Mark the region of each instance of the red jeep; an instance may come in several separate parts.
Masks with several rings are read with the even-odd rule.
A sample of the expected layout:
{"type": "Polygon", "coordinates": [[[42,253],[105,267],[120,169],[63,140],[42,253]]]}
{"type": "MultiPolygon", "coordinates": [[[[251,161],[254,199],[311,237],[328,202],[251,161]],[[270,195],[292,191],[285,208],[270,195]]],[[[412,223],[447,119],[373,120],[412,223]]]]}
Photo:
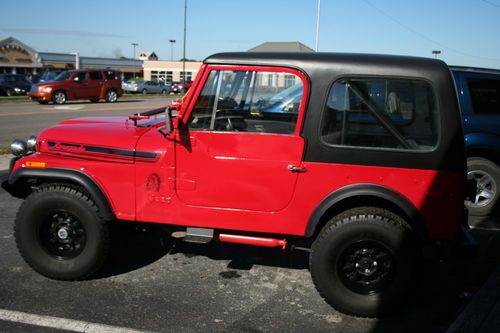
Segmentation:
{"type": "Polygon", "coordinates": [[[15,238],[22,257],[39,273],[55,279],[71,280],[87,278],[101,267],[107,254],[109,224],[135,222],[164,224],[177,236],[193,242],[217,241],[287,249],[297,246],[310,248],[310,269],[313,280],[322,297],[338,310],[354,315],[375,316],[402,302],[416,281],[422,246],[437,241],[457,241],[462,233],[468,230],[464,199],[466,191],[466,168],[462,127],[453,82],[448,67],[440,60],[406,57],[343,54],[247,53],[217,54],[206,59],[178,115],[174,117],[169,108],[150,111],[128,117],[83,118],[64,121],[26,142],[18,140],[11,145],[15,155],[6,187],[14,196],[25,198],[15,221],[15,238]]]}

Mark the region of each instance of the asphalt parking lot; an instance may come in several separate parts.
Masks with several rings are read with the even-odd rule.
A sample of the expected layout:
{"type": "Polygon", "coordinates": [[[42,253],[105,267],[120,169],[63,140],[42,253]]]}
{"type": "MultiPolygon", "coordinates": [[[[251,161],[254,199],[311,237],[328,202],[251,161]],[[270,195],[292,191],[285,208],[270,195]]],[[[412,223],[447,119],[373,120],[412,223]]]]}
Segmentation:
{"type": "MultiPolygon", "coordinates": [[[[308,269],[308,253],[303,251],[285,252],[280,250],[222,244],[194,245],[175,240],[162,230],[154,227],[144,229],[132,224],[114,226],[112,230],[113,243],[111,255],[103,270],[91,280],[76,282],[64,282],[47,279],[30,269],[18,254],[13,236],[13,224],[20,201],[9,196],[4,190],[0,189],[0,312],[0,331],[15,332],[93,331],[98,332],[152,331],[161,332],[198,332],[202,331],[229,332],[444,332],[469,302],[500,262],[500,226],[498,214],[489,219],[473,219],[474,232],[481,246],[478,258],[427,261],[422,269],[421,285],[400,311],[389,317],[380,319],[363,319],[346,316],[335,311],[322,300],[313,286],[308,269]]],[[[114,110],[119,105],[132,108],[154,108],[139,101],[121,104],[96,104],[102,109],[94,109],[90,103],[83,104],[84,108],[63,110],[55,116],[36,105],[29,105],[17,112],[25,121],[31,119],[30,125],[37,126],[44,122],[55,122],[58,118],[79,116],[87,110],[93,115],[130,114],[132,109],[114,110]]],[[[10,127],[5,121],[13,111],[6,111],[7,105],[0,105],[0,134],[10,127]]],[[[164,99],[153,102],[154,98],[146,103],[166,104],[164,99]]],[[[7,174],[0,170],[0,181],[6,180],[7,174]]]]}
{"type": "MultiPolygon", "coordinates": [[[[105,267],[94,279],[78,282],[64,282],[47,279],[30,269],[18,254],[13,237],[13,223],[20,201],[12,198],[4,191],[0,189],[0,271],[2,283],[0,287],[0,319],[9,314],[8,320],[0,320],[1,330],[11,332],[53,332],[54,328],[46,328],[38,326],[56,318],[56,326],[65,331],[78,325],[87,325],[88,331],[125,330],[168,332],[195,332],[204,331],[227,332],[269,332],[273,331],[310,332],[443,332],[467,304],[499,262],[500,232],[492,220],[478,221],[474,231],[482,245],[479,258],[426,262],[421,285],[404,309],[390,317],[381,319],[363,319],[346,316],[330,308],[317,294],[309,275],[307,253],[300,251],[290,253],[279,250],[217,244],[195,245],[176,241],[154,228],[145,232],[132,225],[114,227],[112,254],[105,267]]],[[[6,172],[1,172],[0,179],[6,179],[6,172]]]]}

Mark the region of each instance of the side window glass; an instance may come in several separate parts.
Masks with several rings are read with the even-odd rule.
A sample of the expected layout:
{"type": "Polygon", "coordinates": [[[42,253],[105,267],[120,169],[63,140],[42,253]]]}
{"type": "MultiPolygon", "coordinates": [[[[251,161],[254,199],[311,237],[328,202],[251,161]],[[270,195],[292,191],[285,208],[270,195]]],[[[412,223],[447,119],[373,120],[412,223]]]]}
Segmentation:
{"type": "Polygon", "coordinates": [[[188,125],[191,130],[230,131],[287,134],[294,134],[303,94],[303,84],[301,79],[295,74],[276,72],[244,71],[212,71],[209,76],[201,93],[191,113],[188,125]]]}
{"type": "Polygon", "coordinates": [[[89,72],[90,78],[90,80],[101,80],[101,73],[97,71],[91,71],[93,72],[89,72]]]}
{"type": "Polygon", "coordinates": [[[331,88],[323,115],[321,126],[321,137],[323,142],[330,145],[380,148],[420,150],[431,150],[437,145],[438,137],[439,120],[435,105],[433,91],[429,84],[423,81],[404,79],[375,79],[351,78],[337,81],[331,88]]]}
{"type": "Polygon", "coordinates": [[[106,71],[105,73],[106,79],[111,80],[116,79],[117,75],[114,71],[106,71]]]}
{"type": "Polygon", "coordinates": [[[86,72],[80,72],[78,73],[77,73],[76,77],[78,77],[78,81],[81,82],[85,81],[86,77],[86,72]]]}
{"type": "Polygon", "coordinates": [[[500,113],[500,80],[490,79],[468,79],[470,94],[474,112],[480,114],[496,114],[500,113]]]}

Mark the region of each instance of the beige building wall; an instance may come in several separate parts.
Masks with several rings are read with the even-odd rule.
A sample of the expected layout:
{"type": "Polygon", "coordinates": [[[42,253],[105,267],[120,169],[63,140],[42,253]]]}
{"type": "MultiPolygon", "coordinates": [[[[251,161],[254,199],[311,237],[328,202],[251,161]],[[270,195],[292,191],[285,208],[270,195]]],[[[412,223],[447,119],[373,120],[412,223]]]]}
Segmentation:
{"type": "MultiPolygon", "coordinates": [[[[167,79],[167,82],[178,81],[182,81],[183,62],[179,61],[150,61],[146,60],[144,63],[144,80],[151,80],[156,81],[163,82],[167,79]]],[[[185,62],[186,80],[194,80],[203,62],[185,62]]]]}

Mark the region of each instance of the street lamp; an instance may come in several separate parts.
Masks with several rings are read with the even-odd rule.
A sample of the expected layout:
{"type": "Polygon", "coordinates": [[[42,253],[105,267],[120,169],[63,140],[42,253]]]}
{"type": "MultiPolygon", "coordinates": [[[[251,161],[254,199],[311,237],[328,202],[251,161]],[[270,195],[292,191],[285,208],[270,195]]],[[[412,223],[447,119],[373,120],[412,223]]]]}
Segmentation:
{"type": "Polygon", "coordinates": [[[316,36],[315,47],[315,51],[318,52],[319,42],[320,24],[320,10],[321,0],[318,0],[317,3],[317,15],[316,36]]]}
{"type": "Polygon", "coordinates": [[[133,58],[135,61],[136,53],[136,46],[140,45],[137,43],[131,43],[131,44],[133,47],[133,58]]]}
{"type": "Polygon", "coordinates": [[[171,61],[173,61],[173,44],[177,41],[174,39],[170,39],[169,41],[171,44],[171,61]]]}
{"type": "MultiPolygon", "coordinates": [[[[136,46],[140,45],[139,44],[134,42],[135,43],[131,43],[131,44],[133,47],[133,60],[135,60],[136,50],[136,46]]],[[[135,68],[134,66],[133,75],[133,79],[135,79],[135,68]]]]}
{"type": "Polygon", "coordinates": [[[441,52],[440,50],[434,50],[433,49],[432,54],[434,54],[436,59],[437,59],[438,55],[442,53],[441,52]]]}
{"type": "Polygon", "coordinates": [[[185,63],[186,59],[186,30],[187,12],[187,0],[185,0],[184,17],[184,34],[183,39],[184,37],[183,46],[183,79],[182,81],[184,85],[186,81],[185,63]]]}

